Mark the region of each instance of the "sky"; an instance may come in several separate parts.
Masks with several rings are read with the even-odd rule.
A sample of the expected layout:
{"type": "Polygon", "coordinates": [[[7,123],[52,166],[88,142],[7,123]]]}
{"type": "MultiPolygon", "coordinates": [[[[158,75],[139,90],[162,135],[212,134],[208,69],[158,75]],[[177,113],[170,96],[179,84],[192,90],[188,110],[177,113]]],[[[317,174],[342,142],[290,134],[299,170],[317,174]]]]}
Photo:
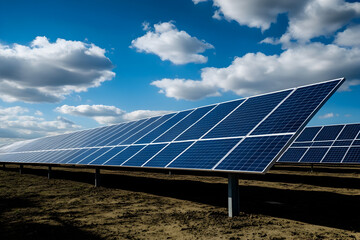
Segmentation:
{"type": "Polygon", "coordinates": [[[302,1],[270,0],[239,1],[235,0],[179,0],[65,1],[13,1],[0,1],[0,145],[24,139],[29,139],[133,120],[274,91],[346,76],[346,82],[312,119],[309,125],[339,124],[360,122],[360,2],[339,0],[306,0],[302,1]]]}

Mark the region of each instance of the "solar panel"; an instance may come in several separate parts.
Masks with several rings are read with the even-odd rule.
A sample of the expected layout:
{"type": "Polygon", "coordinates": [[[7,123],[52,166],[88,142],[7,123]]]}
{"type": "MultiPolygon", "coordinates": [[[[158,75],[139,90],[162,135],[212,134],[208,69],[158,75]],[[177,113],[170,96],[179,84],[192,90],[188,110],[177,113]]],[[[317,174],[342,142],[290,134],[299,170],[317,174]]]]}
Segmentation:
{"type": "MultiPolygon", "coordinates": [[[[345,79],[336,79],[329,81],[285,90],[207,106],[138,120],[114,125],[79,131],[66,134],[41,138],[5,146],[0,149],[0,162],[85,165],[100,166],[134,167],[220,171],[265,173],[292,142],[305,125],[342,83],[345,79]]],[[[318,133],[319,129],[314,129],[301,136],[308,141],[312,140],[318,133]]],[[[308,146],[304,146],[305,150],[286,155],[296,156],[309,154],[308,146]]],[[[342,139],[336,142],[338,148],[349,143],[342,139]]],[[[344,133],[343,139],[351,135],[351,129],[344,133]]],[[[329,144],[326,140],[322,144],[329,144]]],[[[335,154],[335,150],[330,153],[335,154]]]]}
{"type": "Polygon", "coordinates": [[[305,128],[299,136],[278,161],[284,163],[292,163],[296,162],[303,163],[338,163],[336,164],[345,163],[360,163],[358,151],[358,147],[360,147],[360,141],[356,140],[360,135],[360,123],[354,123],[352,124],[347,124],[311,127],[305,128]],[[303,152],[305,148],[306,154],[300,156],[295,154],[295,152],[303,152]]]}

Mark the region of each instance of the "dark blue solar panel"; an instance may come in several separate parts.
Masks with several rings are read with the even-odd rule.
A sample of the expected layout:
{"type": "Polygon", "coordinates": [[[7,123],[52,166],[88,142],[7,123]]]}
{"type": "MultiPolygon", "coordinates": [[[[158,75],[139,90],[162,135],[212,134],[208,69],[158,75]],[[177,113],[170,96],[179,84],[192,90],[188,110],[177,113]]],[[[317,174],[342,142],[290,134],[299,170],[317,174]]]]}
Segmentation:
{"type": "Polygon", "coordinates": [[[333,141],[320,141],[318,142],[313,142],[313,145],[311,146],[331,146],[333,143],[333,141]]]}
{"type": "Polygon", "coordinates": [[[312,141],[313,139],[319,131],[322,128],[320,127],[307,127],[309,128],[305,128],[298,138],[297,137],[296,142],[305,141],[312,141]]]}
{"type": "Polygon", "coordinates": [[[343,161],[343,163],[360,163],[360,147],[350,147],[350,148],[345,157],[343,161]]]}
{"type": "Polygon", "coordinates": [[[353,143],[353,145],[360,145],[360,140],[355,140],[353,143]]]}
{"type": "Polygon", "coordinates": [[[335,141],[333,145],[334,146],[349,146],[353,143],[352,142],[351,140],[343,140],[339,141],[340,140],[336,141],[335,141]]]}
{"type": "Polygon", "coordinates": [[[284,135],[280,136],[273,136],[257,137],[247,138],[236,147],[229,155],[229,156],[216,167],[217,170],[227,170],[250,171],[264,171],[266,168],[272,161],[289,140],[292,135],[284,135]]]}
{"type": "Polygon", "coordinates": [[[319,133],[314,140],[314,141],[329,140],[335,140],[339,134],[343,127],[343,125],[337,125],[333,126],[326,126],[322,128],[322,129],[319,133]]]}
{"type": "Polygon", "coordinates": [[[237,107],[238,105],[244,101],[245,100],[239,100],[230,102],[220,104],[203,118],[177,138],[175,139],[178,141],[182,140],[197,139],[204,135],[205,133],[213,127],[221,120],[237,107]]]}
{"type": "Polygon", "coordinates": [[[325,163],[340,163],[342,160],[344,156],[348,149],[348,147],[331,147],[327,154],[326,155],[322,162],[325,163]]]}
{"type": "Polygon", "coordinates": [[[151,142],[162,134],[170,128],[174,126],[176,124],[182,119],[192,112],[192,110],[188,110],[186,111],[180,112],[176,114],[173,118],[170,119],[160,126],[152,131],[136,142],[136,144],[150,143],[151,142]]]}
{"type": "Polygon", "coordinates": [[[111,136],[100,143],[96,144],[99,146],[104,146],[111,145],[111,143],[125,134],[135,128],[144,123],[145,119],[137,121],[126,123],[126,125],[120,131],[115,133],[111,136]]]}
{"type": "Polygon", "coordinates": [[[311,148],[306,152],[304,156],[301,160],[302,163],[320,163],[320,162],[328,150],[330,148],[325,147],[323,148],[311,148]]]}
{"type": "Polygon", "coordinates": [[[158,120],[148,126],[132,136],[120,144],[130,144],[134,143],[134,142],[142,137],[149,132],[163,123],[167,120],[175,115],[175,113],[171,113],[173,114],[169,114],[162,117],[158,120]]]}
{"type": "Polygon", "coordinates": [[[346,125],[344,129],[341,133],[338,138],[339,140],[348,139],[354,139],[356,137],[360,130],[360,124],[352,124],[350,125],[346,125]]]}
{"type": "Polygon", "coordinates": [[[226,139],[216,140],[202,141],[198,141],[183,153],[168,166],[170,168],[180,168],[203,169],[210,169],[216,165],[220,160],[241,140],[237,138],[238,139],[226,139]]]}
{"type": "Polygon", "coordinates": [[[143,164],[157,153],[164,147],[167,145],[165,144],[155,144],[153,145],[149,145],[147,146],[122,165],[127,166],[135,166],[139,167],[143,165],[143,164]]]}
{"type": "Polygon", "coordinates": [[[251,134],[253,135],[262,134],[279,133],[292,132],[296,132],[299,128],[319,106],[334,89],[339,83],[339,81],[334,81],[321,84],[299,88],[278,108],[251,134]]]}
{"type": "Polygon", "coordinates": [[[312,144],[312,142],[295,142],[290,146],[295,147],[310,147],[312,144]]]}
{"type": "Polygon", "coordinates": [[[41,156],[43,157],[38,157],[37,160],[38,163],[48,163],[52,162],[54,158],[58,155],[59,155],[59,151],[47,151],[42,153],[45,153],[41,156]]]}
{"type": "Polygon", "coordinates": [[[80,164],[87,164],[98,158],[100,156],[105,153],[111,149],[110,147],[104,147],[106,148],[101,148],[96,150],[91,154],[89,154],[79,162],[77,163],[80,164]]]}
{"type": "Polygon", "coordinates": [[[126,148],[125,146],[118,146],[120,147],[115,147],[110,150],[96,159],[92,162],[88,163],[91,165],[101,165],[109,160],[114,156],[126,148]]]}
{"type": "Polygon", "coordinates": [[[250,98],[246,101],[230,115],[225,119],[205,136],[203,138],[217,138],[221,137],[244,136],[247,134],[267,115],[287,96],[288,96],[291,91],[283,91],[281,92],[250,98]]]}
{"type": "Polygon", "coordinates": [[[62,164],[68,163],[70,161],[74,158],[75,158],[79,155],[83,155],[81,154],[89,149],[75,149],[77,150],[72,150],[62,158],[60,158],[54,161],[53,163],[57,163],[62,164]]]}
{"type": "Polygon", "coordinates": [[[51,163],[55,163],[53,162],[60,160],[58,159],[63,159],[64,157],[69,155],[72,151],[73,150],[59,150],[57,154],[52,156],[50,161],[48,162],[51,163]]]}
{"type": "Polygon", "coordinates": [[[189,142],[175,142],[170,144],[158,154],[143,166],[147,167],[164,167],[170,162],[177,156],[193,143],[194,142],[187,141],[189,142]]]}
{"type": "Polygon", "coordinates": [[[140,145],[133,145],[120,152],[119,154],[115,155],[112,159],[102,165],[119,166],[135,154],[140,150],[146,146],[140,145]]]}
{"type": "Polygon", "coordinates": [[[121,131],[121,130],[125,129],[127,125],[125,124],[120,124],[118,125],[114,125],[109,127],[106,132],[103,133],[91,142],[87,147],[103,146],[102,142],[104,142],[109,138],[116,133],[121,131]]]}
{"type": "Polygon", "coordinates": [[[278,161],[279,162],[298,162],[306,151],[308,149],[306,148],[289,148],[278,161]]]}
{"type": "Polygon", "coordinates": [[[144,121],[144,123],[134,128],[120,137],[109,143],[108,145],[121,145],[123,141],[127,139],[135,134],[146,127],[151,124],[155,121],[159,119],[159,117],[155,117],[151,118],[146,121],[144,121]]]}
{"type": "Polygon", "coordinates": [[[80,154],[78,154],[71,159],[71,160],[65,163],[69,164],[76,164],[84,158],[88,156],[89,155],[93,154],[94,152],[98,150],[98,148],[90,148],[92,149],[87,149],[87,151],[85,151],[80,154]]]}
{"type": "Polygon", "coordinates": [[[197,109],[177,124],[172,128],[157,139],[156,138],[155,142],[168,142],[173,140],[189,127],[202,117],[208,112],[216,106],[214,105],[210,106],[204,107],[197,109]]]}

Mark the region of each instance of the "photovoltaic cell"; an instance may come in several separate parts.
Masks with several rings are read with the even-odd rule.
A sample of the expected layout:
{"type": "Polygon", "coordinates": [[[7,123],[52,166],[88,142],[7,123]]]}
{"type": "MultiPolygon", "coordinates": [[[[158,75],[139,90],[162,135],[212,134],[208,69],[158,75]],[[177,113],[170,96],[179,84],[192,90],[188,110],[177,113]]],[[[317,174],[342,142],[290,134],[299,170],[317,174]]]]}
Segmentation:
{"type": "Polygon", "coordinates": [[[298,162],[304,154],[306,152],[307,148],[289,148],[280,159],[278,162],[298,162]]]}
{"type": "Polygon", "coordinates": [[[202,169],[210,169],[228,153],[233,146],[241,140],[239,139],[224,139],[220,140],[198,141],[171,163],[168,167],[171,168],[181,168],[202,169]]]}
{"type": "Polygon", "coordinates": [[[339,139],[337,142],[336,140],[333,144],[333,146],[349,146],[353,143],[352,142],[351,140],[342,140],[340,141],[339,139]]]}
{"type": "Polygon", "coordinates": [[[344,126],[342,125],[337,125],[333,126],[326,126],[322,128],[322,129],[316,137],[314,141],[331,140],[335,140],[344,126]]]}
{"type": "Polygon", "coordinates": [[[143,165],[143,164],[157,153],[164,147],[167,145],[165,144],[155,144],[153,145],[149,145],[147,146],[123,164],[125,166],[135,166],[139,167],[143,165]]]}
{"type": "Polygon", "coordinates": [[[89,154],[84,158],[80,161],[79,160],[78,164],[87,164],[91,162],[97,158],[111,149],[112,148],[107,147],[103,147],[105,148],[100,148],[95,150],[92,154],[89,154]]]}
{"type": "Polygon", "coordinates": [[[309,147],[314,143],[310,142],[296,142],[292,144],[292,147],[309,147]]]}
{"type": "Polygon", "coordinates": [[[340,163],[348,149],[348,147],[331,147],[327,154],[325,156],[322,162],[327,163],[340,163]]]}
{"type": "Polygon", "coordinates": [[[304,141],[312,141],[316,135],[317,135],[321,128],[322,127],[308,127],[303,130],[303,131],[296,140],[297,142],[304,141]]]}
{"type": "Polygon", "coordinates": [[[192,141],[189,141],[185,142],[177,142],[171,143],[164,149],[153,158],[144,165],[146,167],[157,167],[162,168],[166,166],[169,163],[177,156],[193,143],[192,141]]]}
{"type": "Polygon", "coordinates": [[[176,139],[177,141],[181,140],[198,139],[211,129],[216,124],[224,118],[240,104],[245,100],[236,100],[238,101],[234,101],[220,104],[213,110],[193,126],[186,131],[177,138],[176,139]]]}
{"type": "MultiPolygon", "coordinates": [[[[347,155],[349,147],[354,146],[360,146],[360,140],[355,139],[359,134],[360,128],[360,124],[341,124],[335,125],[312,127],[306,127],[300,135],[287,151],[293,151],[292,148],[307,147],[314,150],[309,150],[309,152],[300,162],[318,163],[319,159],[324,159],[320,162],[325,164],[328,163],[351,163],[346,161],[342,159],[353,159],[350,157],[344,157],[347,155]],[[331,147],[329,151],[327,151],[327,147],[331,147]],[[322,149],[318,149],[322,147],[326,147],[322,149]]],[[[291,153],[286,153],[277,161],[282,163],[289,162],[287,163],[297,162],[296,159],[291,159],[291,153]]]]}
{"type": "Polygon", "coordinates": [[[193,111],[192,110],[188,110],[186,111],[180,112],[160,126],[149,133],[136,142],[136,144],[140,144],[149,143],[151,142],[165,132],[176,124],[189,114],[193,111]]]}
{"type": "Polygon", "coordinates": [[[345,163],[360,163],[360,147],[351,147],[347,153],[343,161],[345,163]]]}
{"type": "Polygon", "coordinates": [[[303,157],[300,162],[305,163],[320,163],[320,162],[325,154],[328,150],[330,148],[326,147],[321,147],[323,148],[309,148],[308,150],[303,157]]]}
{"type": "Polygon", "coordinates": [[[133,143],[149,132],[163,123],[167,120],[175,115],[175,113],[171,114],[169,114],[162,117],[153,123],[149,125],[129,138],[120,144],[131,144],[133,143]]]}
{"type": "Polygon", "coordinates": [[[107,162],[106,162],[102,165],[111,166],[119,166],[124,163],[124,162],[135,154],[143,148],[146,147],[143,145],[135,145],[128,147],[112,158],[107,162]]]}
{"type": "Polygon", "coordinates": [[[360,130],[360,124],[349,124],[348,126],[347,124],[341,133],[338,138],[338,140],[353,139],[356,137],[360,130]]]}
{"type": "Polygon", "coordinates": [[[222,170],[252,171],[264,171],[269,164],[276,156],[279,152],[285,145],[291,136],[289,135],[281,135],[277,136],[255,137],[243,139],[245,140],[239,144],[215,169],[222,170]]]}
{"type": "Polygon", "coordinates": [[[202,117],[208,112],[216,106],[213,105],[211,106],[196,109],[195,111],[190,114],[185,118],[168,131],[157,139],[156,138],[155,142],[169,142],[176,138],[180,134],[197,121],[202,117]]]}
{"type": "Polygon", "coordinates": [[[92,162],[88,163],[91,165],[101,165],[108,161],[109,160],[114,156],[126,148],[125,146],[118,146],[120,147],[115,147],[110,150],[104,154],[100,156],[92,162]]]}
{"type": "Polygon", "coordinates": [[[309,117],[314,110],[323,102],[326,97],[336,86],[339,83],[335,81],[334,82],[324,83],[316,85],[298,88],[280,107],[276,109],[274,113],[269,116],[251,135],[255,135],[277,133],[296,132],[299,128],[309,117]]]}
{"type": "Polygon", "coordinates": [[[244,103],[205,136],[204,135],[204,139],[209,138],[231,137],[236,136],[244,136],[250,132],[256,125],[278,105],[285,97],[289,95],[291,91],[283,91],[281,92],[275,93],[256,97],[247,99],[244,103]]]}
{"type": "Polygon", "coordinates": [[[321,141],[317,142],[313,142],[312,146],[316,147],[319,146],[331,146],[333,143],[333,141],[321,141]]]}

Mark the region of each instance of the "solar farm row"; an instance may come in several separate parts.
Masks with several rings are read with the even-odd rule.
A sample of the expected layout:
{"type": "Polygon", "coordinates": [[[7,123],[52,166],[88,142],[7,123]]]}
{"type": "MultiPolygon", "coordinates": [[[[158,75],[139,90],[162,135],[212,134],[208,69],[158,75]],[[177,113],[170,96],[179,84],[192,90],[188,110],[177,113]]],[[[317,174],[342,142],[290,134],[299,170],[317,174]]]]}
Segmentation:
{"type": "Polygon", "coordinates": [[[270,165],[291,142],[295,134],[299,132],[322,105],[336,90],[343,83],[344,79],[336,79],[330,81],[227,102],[130,122],[71,133],[19,142],[0,148],[0,162],[92,165],[97,166],[115,166],[196,169],[222,171],[253,172],[265,172],[270,165]]]}
{"type": "Polygon", "coordinates": [[[296,162],[303,163],[339,163],[360,164],[360,124],[344,124],[342,125],[335,125],[311,127],[307,127],[303,131],[291,146],[277,162],[290,163],[296,162]]]}

